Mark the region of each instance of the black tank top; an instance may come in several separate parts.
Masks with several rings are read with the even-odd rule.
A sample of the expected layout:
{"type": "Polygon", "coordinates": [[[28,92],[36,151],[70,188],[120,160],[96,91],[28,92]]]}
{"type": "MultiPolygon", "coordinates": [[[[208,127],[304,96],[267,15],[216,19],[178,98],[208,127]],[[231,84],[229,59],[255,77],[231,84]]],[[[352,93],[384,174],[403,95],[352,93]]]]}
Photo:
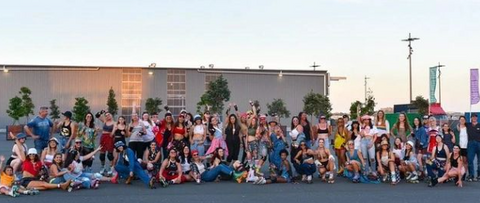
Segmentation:
{"type": "Polygon", "coordinates": [[[148,160],[150,161],[154,161],[158,153],[158,150],[154,149],[153,151],[150,147],[148,148],[149,152],[148,160]]]}
{"type": "Polygon", "coordinates": [[[309,122],[308,124],[307,122],[305,126],[303,126],[303,132],[305,136],[305,139],[308,140],[306,141],[311,140],[311,130],[309,122]]]}
{"type": "Polygon", "coordinates": [[[162,147],[167,148],[169,143],[170,139],[172,132],[171,134],[171,130],[170,130],[167,128],[166,128],[163,134],[163,140],[162,147]]]}
{"type": "Polygon", "coordinates": [[[70,121],[71,122],[67,125],[65,125],[65,121],[62,125],[62,127],[60,133],[61,136],[69,138],[72,134],[71,130],[71,126],[72,122],[70,121]]]}
{"type": "Polygon", "coordinates": [[[446,159],[447,157],[445,149],[446,145],[444,143],[441,150],[440,151],[437,147],[436,152],[436,157],[439,158],[444,158],[446,159]]]}
{"type": "Polygon", "coordinates": [[[319,127],[317,131],[317,134],[328,134],[328,127],[324,129],[322,129],[319,127]]]}
{"type": "Polygon", "coordinates": [[[117,129],[114,133],[115,138],[117,138],[124,139],[125,137],[126,131],[125,129],[121,130],[122,129],[117,129]],[[123,132],[124,134],[121,133],[123,132]]]}
{"type": "Polygon", "coordinates": [[[451,166],[451,167],[456,168],[458,168],[458,160],[460,156],[455,159],[453,155],[452,155],[450,160],[451,166]]]}
{"type": "Polygon", "coordinates": [[[167,164],[166,170],[170,172],[176,172],[178,170],[177,165],[175,161],[174,162],[170,161],[169,160],[168,166],[167,164]]]}

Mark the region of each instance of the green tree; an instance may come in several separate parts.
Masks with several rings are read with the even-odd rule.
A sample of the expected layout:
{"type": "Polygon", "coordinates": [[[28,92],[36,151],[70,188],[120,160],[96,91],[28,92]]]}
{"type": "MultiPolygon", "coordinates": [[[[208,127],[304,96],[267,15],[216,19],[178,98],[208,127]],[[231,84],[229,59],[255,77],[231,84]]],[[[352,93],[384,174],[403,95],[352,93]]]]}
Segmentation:
{"type": "MultiPolygon", "coordinates": [[[[359,115],[357,115],[357,109],[359,105],[361,109],[362,104],[361,102],[357,100],[358,101],[356,101],[352,103],[351,102],[350,111],[350,117],[353,121],[353,119],[357,119],[359,115]]],[[[361,112],[360,113],[361,115],[361,112]]]]}
{"type": "Polygon", "coordinates": [[[158,113],[162,111],[163,110],[159,107],[162,105],[162,100],[160,98],[156,97],[157,98],[149,98],[146,100],[145,107],[146,113],[147,111],[150,115],[151,114],[155,112],[158,113]]]}
{"type": "Polygon", "coordinates": [[[206,92],[201,96],[200,100],[197,104],[197,111],[198,111],[203,107],[210,106],[210,111],[213,113],[220,113],[223,111],[224,107],[224,102],[228,102],[230,100],[230,96],[231,92],[228,87],[228,81],[222,76],[224,75],[220,75],[215,81],[211,81],[208,85],[208,88],[206,92]]]}
{"type": "Polygon", "coordinates": [[[375,99],[372,94],[367,97],[367,101],[366,104],[363,103],[359,101],[358,100],[352,103],[351,102],[350,111],[350,115],[351,119],[355,119],[359,116],[367,114],[368,115],[372,115],[376,112],[374,112],[375,105],[376,107],[375,99]],[[357,108],[360,108],[360,115],[357,115],[357,108]]]}
{"type": "Polygon", "coordinates": [[[367,98],[367,101],[365,105],[363,106],[362,111],[362,115],[365,114],[369,115],[373,115],[375,112],[374,108],[375,108],[376,105],[374,96],[373,95],[369,95],[367,98]]]}
{"type": "Polygon", "coordinates": [[[428,115],[428,111],[429,105],[428,100],[427,100],[422,96],[417,96],[413,102],[411,103],[418,109],[418,113],[422,115],[428,115]]]}
{"type": "Polygon", "coordinates": [[[279,98],[280,99],[273,99],[273,101],[270,105],[270,103],[267,103],[268,114],[271,115],[276,115],[280,118],[286,118],[290,116],[290,111],[288,110],[287,109],[285,104],[283,100],[279,98]]]}
{"type": "Polygon", "coordinates": [[[24,109],[24,115],[22,116],[26,116],[27,121],[29,120],[29,116],[34,114],[33,109],[35,108],[35,104],[34,106],[31,96],[30,98],[31,93],[32,93],[30,89],[26,87],[21,87],[19,94],[21,94],[22,101],[22,105],[24,109]]]}
{"type": "Polygon", "coordinates": [[[311,92],[304,96],[303,100],[304,104],[303,111],[307,114],[311,116],[325,115],[328,119],[330,118],[332,109],[331,104],[328,97],[321,94],[315,93],[313,93],[313,89],[311,92]]]}
{"type": "Polygon", "coordinates": [[[88,101],[83,97],[77,97],[79,98],[75,98],[76,101],[72,111],[73,115],[73,120],[77,122],[82,122],[84,119],[87,113],[90,112],[90,108],[88,105],[88,101]]]}
{"type": "Polygon", "coordinates": [[[60,113],[61,113],[57,104],[56,103],[56,99],[54,99],[50,101],[50,114],[49,114],[52,120],[55,121],[60,118],[60,113]]]}
{"type": "Polygon", "coordinates": [[[9,117],[11,117],[13,120],[13,124],[11,125],[15,125],[18,121],[20,118],[24,116],[24,107],[22,104],[22,100],[20,97],[16,96],[9,100],[9,109],[6,111],[9,117]]]}
{"type": "Polygon", "coordinates": [[[115,116],[117,114],[118,110],[118,104],[115,98],[116,95],[113,89],[113,87],[111,87],[109,91],[107,102],[108,110],[108,112],[112,114],[112,116],[115,116]]]}

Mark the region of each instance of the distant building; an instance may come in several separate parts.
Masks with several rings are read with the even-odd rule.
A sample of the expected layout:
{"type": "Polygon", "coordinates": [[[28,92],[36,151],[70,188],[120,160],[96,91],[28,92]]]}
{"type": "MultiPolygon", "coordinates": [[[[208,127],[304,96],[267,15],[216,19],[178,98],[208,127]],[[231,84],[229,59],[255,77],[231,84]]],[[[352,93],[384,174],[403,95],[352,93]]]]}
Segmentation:
{"type": "MultiPolygon", "coordinates": [[[[263,114],[267,112],[266,104],[272,102],[275,97],[283,99],[292,115],[297,115],[303,108],[303,97],[311,91],[325,95],[329,95],[329,75],[327,71],[321,70],[316,71],[296,70],[241,69],[179,68],[133,67],[62,66],[36,65],[0,65],[0,67],[4,67],[10,71],[0,73],[0,128],[13,123],[6,113],[8,107],[9,99],[17,95],[21,87],[25,86],[31,89],[33,101],[36,106],[35,114],[40,106],[49,106],[49,100],[56,99],[61,111],[71,110],[75,102],[75,97],[85,97],[89,102],[91,109],[94,113],[102,109],[106,109],[108,90],[112,87],[115,92],[120,109],[119,114],[124,115],[131,115],[133,107],[138,112],[142,112],[146,98],[160,97],[163,101],[163,105],[168,105],[175,116],[182,108],[195,114],[197,102],[206,89],[207,84],[222,75],[227,79],[231,94],[230,101],[238,104],[240,111],[246,111],[249,107],[248,100],[259,100],[263,114]]],[[[281,118],[283,124],[290,124],[290,118],[281,118]]],[[[21,123],[26,122],[23,117],[21,123]]]]}

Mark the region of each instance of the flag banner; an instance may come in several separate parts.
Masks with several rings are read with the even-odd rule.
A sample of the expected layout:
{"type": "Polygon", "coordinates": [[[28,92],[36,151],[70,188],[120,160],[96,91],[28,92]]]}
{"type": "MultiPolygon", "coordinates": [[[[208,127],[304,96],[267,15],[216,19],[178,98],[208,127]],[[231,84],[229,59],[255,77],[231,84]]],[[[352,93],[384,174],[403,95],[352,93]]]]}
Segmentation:
{"type": "Polygon", "coordinates": [[[437,77],[437,67],[430,67],[430,103],[436,103],[437,101],[436,97],[435,96],[436,83],[437,77]]]}
{"type": "Polygon", "coordinates": [[[471,69],[470,72],[470,92],[471,104],[477,104],[480,100],[478,85],[478,69],[471,69]]]}

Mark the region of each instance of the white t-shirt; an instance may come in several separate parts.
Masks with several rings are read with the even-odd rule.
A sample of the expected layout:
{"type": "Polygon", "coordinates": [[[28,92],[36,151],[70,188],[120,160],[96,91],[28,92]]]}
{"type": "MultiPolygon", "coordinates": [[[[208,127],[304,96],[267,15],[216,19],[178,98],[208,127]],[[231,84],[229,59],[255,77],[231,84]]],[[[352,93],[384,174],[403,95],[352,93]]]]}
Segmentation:
{"type": "Polygon", "coordinates": [[[460,142],[459,140],[459,145],[461,149],[466,149],[468,144],[468,138],[467,129],[468,128],[464,127],[460,129],[459,138],[460,142]]]}
{"type": "Polygon", "coordinates": [[[144,135],[143,136],[143,140],[144,142],[148,142],[152,141],[155,137],[154,133],[153,132],[153,126],[147,121],[143,121],[142,119],[142,121],[144,125],[146,130],[146,134],[144,135]]]}

